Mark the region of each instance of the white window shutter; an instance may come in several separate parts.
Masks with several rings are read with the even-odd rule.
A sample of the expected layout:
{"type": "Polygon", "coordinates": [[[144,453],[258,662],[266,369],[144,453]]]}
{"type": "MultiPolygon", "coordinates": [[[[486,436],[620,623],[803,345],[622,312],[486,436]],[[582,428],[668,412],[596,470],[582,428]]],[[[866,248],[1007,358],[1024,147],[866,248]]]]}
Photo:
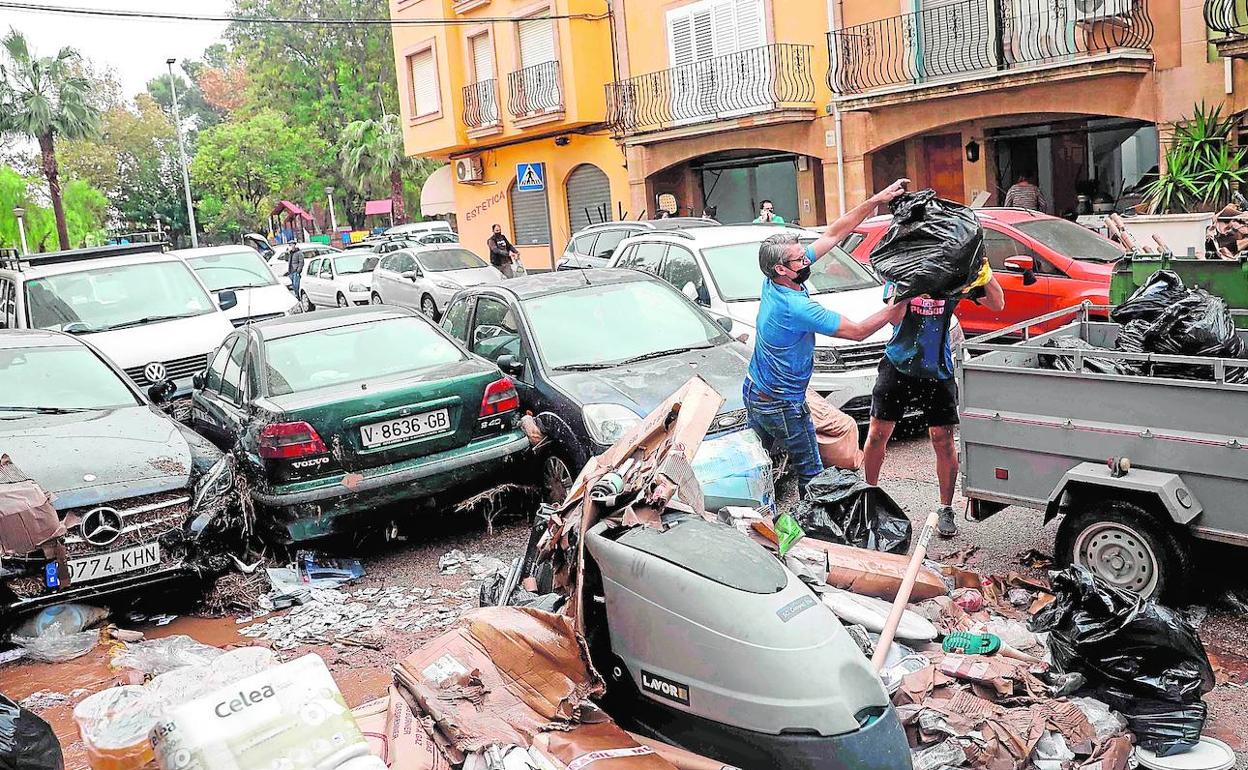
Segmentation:
{"type": "Polygon", "coordinates": [[[734,0],[717,0],[708,10],[707,14],[711,19],[711,38],[709,42],[715,56],[722,56],[738,51],[737,42],[736,24],[734,16],[734,0]]]}
{"type": "Polygon", "coordinates": [[[719,34],[720,18],[716,12],[717,6],[700,8],[692,14],[692,21],[696,59],[700,61],[712,58],[723,53],[718,48],[716,40],[719,34]]]}
{"type": "Polygon", "coordinates": [[[413,94],[413,104],[416,116],[424,115],[436,112],[440,109],[439,85],[437,81],[433,49],[428,49],[413,55],[410,59],[411,73],[411,83],[413,94]]]}
{"type": "Polygon", "coordinates": [[[521,67],[525,68],[557,59],[555,49],[553,23],[550,18],[542,17],[541,18],[525,19],[519,23],[519,31],[521,62],[521,67]]]}
{"type": "Polygon", "coordinates": [[[766,31],[762,0],[735,0],[736,50],[744,50],[767,45],[766,31]]]}
{"type": "Polygon", "coordinates": [[[689,64],[695,61],[695,52],[692,16],[684,9],[668,13],[668,30],[670,63],[673,68],[689,64]]]}
{"type": "Polygon", "coordinates": [[[490,43],[490,38],[488,34],[480,34],[471,38],[471,45],[474,70],[475,82],[482,82],[495,78],[493,53],[490,43]]]}

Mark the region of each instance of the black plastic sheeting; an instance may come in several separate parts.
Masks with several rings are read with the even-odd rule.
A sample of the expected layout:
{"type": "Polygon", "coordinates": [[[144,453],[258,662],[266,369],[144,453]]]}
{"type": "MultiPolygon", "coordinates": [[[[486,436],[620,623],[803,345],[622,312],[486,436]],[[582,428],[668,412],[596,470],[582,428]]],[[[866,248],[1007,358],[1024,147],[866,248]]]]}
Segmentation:
{"type": "Polygon", "coordinates": [[[1155,273],[1126,300],[1110,312],[1110,320],[1125,325],[1137,319],[1152,323],[1172,304],[1185,296],[1187,292],[1182,280],[1175,272],[1168,270],[1160,270],[1155,273]]]}
{"type": "MultiPolygon", "coordinates": [[[[1043,347],[1064,350],[1082,350],[1091,354],[1083,356],[1083,371],[1087,371],[1106,374],[1132,374],[1135,370],[1125,362],[1121,362],[1114,359],[1095,356],[1101,349],[1078,337],[1070,336],[1059,336],[1045,342],[1043,347]]],[[[1042,354],[1038,357],[1041,368],[1065,371],[1076,371],[1074,355],[1048,355],[1042,354]]]]}
{"type": "Polygon", "coordinates": [[[51,727],[43,720],[4,695],[0,693],[0,770],[63,770],[64,764],[61,747],[51,727]]]}
{"type": "Polygon", "coordinates": [[[896,285],[898,300],[927,295],[935,298],[952,297],[976,279],[981,269],[984,256],[983,231],[973,210],[961,204],[938,198],[933,189],[901,194],[890,203],[893,219],[887,231],[870,255],[871,264],[880,276],[896,285]]]}
{"type": "Polygon", "coordinates": [[[1214,674],[1196,630],[1178,612],[1103,582],[1084,567],[1076,565],[1049,575],[1056,599],[1031,620],[1031,631],[1050,631],[1049,644],[1054,663],[1063,671],[1083,673],[1091,687],[1108,690],[1119,702],[1110,704],[1140,726],[1135,731],[1142,745],[1160,753],[1179,752],[1199,739],[1206,712],[1201,697],[1215,686],[1214,674]]]}
{"type": "Polygon", "coordinates": [[[879,551],[902,554],[908,553],[912,534],[912,523],[897,503],[879,488],[868,484],[853,471],[831,468],[823,471],[809,483],[806,495],[791,512],[806,534],[817,539],[879,551]]]}

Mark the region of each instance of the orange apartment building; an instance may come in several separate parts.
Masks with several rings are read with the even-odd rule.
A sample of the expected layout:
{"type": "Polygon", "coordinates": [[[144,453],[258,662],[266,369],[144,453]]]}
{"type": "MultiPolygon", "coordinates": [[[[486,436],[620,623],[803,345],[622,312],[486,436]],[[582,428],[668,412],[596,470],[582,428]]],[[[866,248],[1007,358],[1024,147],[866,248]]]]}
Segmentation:
{"type": "Polygon", "coordinates": [[[1058,214],[1089,201],[1127,198],[1158,170],[1167,126],[1191,113],[1195,103],[1224,104],[1229,113],[1248,111],[1248,18],[1241,0],[631,0],[390,0],[393,19],[454,19],[454,26],[394,26],[408,153],[450,160],[442,179],[464,242],[482,250],[491,224],[498,222],[513,237],[529,267],[548,267],[575,230],[602,219],[653,217],[660,208],[679,215],[711,214],[723,222],[749,221],[766,198],[786,220],[820,225],[899,175],[957,200],[999,202],[1021,171],[1033,173],[1058,214]],[[545,192],[520,192],[516,184],[517,163],[546,163],[545,192]]]}

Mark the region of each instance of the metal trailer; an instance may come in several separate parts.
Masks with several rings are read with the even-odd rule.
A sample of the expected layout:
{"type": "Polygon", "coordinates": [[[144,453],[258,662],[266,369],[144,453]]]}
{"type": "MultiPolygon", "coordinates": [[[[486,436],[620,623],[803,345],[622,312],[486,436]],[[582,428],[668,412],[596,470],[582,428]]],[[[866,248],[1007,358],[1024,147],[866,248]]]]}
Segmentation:
{"type": "Polygon", "coordinates": [[[981,520],[1012,504],[1045,511],[1045,522],[1062,515],[1054,552],[1059,564],[1080,563],[1112,583],[1146,595],[1178,594],[1190,566],[1194,539],[1248,546],[1248,384],[1229,383],[1248,360],[1122,353],[1112,350],[1120,326],[1093,318],[1109,309],[1084,304],[965,341],[954,355],[960,395],[962,484],[974,519],[981,520]],[[1086,369],[1086,359],[1091,356],[1151,363],[1178,363],[1208,367],[1211,381],[1106,374],[1086,369]],[[1104,350],[1088,353],[1072,350],[1059,351],[1073,359],[1074,372],[1040,368],[1039,356],[1059,352],[1043,346],[1046,341],[1063,335],[1076,336],[1104,350]],[[1044,334],[1028,334],[1039,324],[1070,319],[1069,323],[1044,334]]]}

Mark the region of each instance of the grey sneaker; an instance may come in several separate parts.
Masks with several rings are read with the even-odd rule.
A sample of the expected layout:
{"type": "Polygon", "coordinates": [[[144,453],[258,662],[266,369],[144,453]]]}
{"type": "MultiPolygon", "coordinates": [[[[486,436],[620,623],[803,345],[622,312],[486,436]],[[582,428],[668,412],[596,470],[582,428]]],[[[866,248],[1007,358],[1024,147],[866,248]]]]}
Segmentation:
{"type": "Polygon", "coordinates": [[[958,529],[955,518],[955,513],[951,507],[946,506],[938,509],[938,522],[937,531],[939,536],[943,538],[951,538],[957,535],[958,529]]]}

